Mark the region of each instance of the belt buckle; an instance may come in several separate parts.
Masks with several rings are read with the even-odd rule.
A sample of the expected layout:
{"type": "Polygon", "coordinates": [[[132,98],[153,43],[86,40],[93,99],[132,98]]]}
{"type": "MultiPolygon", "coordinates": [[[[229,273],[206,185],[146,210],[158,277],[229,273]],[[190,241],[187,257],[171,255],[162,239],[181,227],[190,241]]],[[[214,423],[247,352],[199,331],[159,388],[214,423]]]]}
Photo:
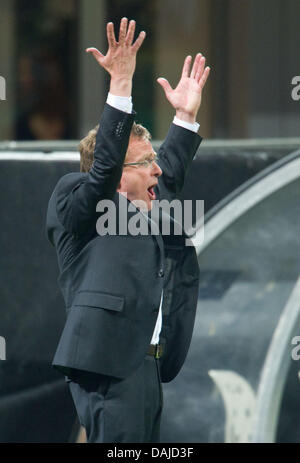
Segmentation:
{"type": "Polygon", "coordinates": [[[158,359],[160,358],[160,346],[158,343],[155,347],[155,358],[158,359]]]}

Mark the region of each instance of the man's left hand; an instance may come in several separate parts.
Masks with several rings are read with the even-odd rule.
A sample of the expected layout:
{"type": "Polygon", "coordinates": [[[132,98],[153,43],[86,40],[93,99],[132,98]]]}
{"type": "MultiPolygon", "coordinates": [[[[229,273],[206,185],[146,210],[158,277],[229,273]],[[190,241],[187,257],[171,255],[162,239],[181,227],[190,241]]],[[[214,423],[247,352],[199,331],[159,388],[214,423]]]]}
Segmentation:
{"type": "Polygon", "coordinates": [[[196,120],[197,114],[201,104],[202,92],[208,77],[210,71],[210,67],[205,67],[205,57],[200,53],[198,53],[195,58],[191,71],[190,71],[192,60],[192,56],[187,56],[183,66],[181,78],[176,88],[174,90],[165,78],[158,78],[157,81],[164,89],[167,99],[176,110],[176,116],[180,119],[193,124],[196,120]]]}

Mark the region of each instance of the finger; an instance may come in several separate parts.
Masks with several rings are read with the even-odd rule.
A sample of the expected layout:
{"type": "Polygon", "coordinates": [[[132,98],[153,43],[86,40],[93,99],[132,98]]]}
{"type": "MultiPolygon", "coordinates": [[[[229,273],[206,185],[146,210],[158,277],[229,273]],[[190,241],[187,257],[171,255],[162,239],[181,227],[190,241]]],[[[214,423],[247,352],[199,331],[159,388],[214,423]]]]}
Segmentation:
{"type": "Polygon", "coordinates": [[[144,31],[142,31],[139,35],[135,42],[134,43],[132,47],[133,51],[136,53],[139,49],[143,42],[146,36],[146,32],[144,31]]]}
{"type": "Polygon", "coordinates": [[[134,20],[131,20],[129,24],[129,25],[125,42],[127,44],[125,45],[131,46],[134,38],[135,28],[136,24],[134,20]]]}
{"type": "Polygon", "coordinates": [[[128,19],[125,17],[123,18],[122,19],[120,24],[119,39],[119,44],[124,44],[126,36],[127,28],[128,19]]]}
{"type": "Polygon", "coordinates": [[[195,76],[195,80],[199,83],[200,80],[203,74],[205,66],[206,59],[203,55],[199,62],[198,68],[195,76]]]}
{"type": "Polygon", "coordinates": [[[188,77],[189,75],[190,67],[192,59],[192,57],[190,55],[185,58],[185,59],[182,71],[182,77],[188,77]]]}
{"type": "Polygon", "coordinates": [[[114,26],[112,22],[111,22],[107,24],[107,36],[109,47],[112,48],[116,47],[117,42],[116,41],[114,30],[114,26]]]}
{"type": "Polygon", "coordinates": [[[200,60],[202,56],[202,54],[200,53],[198,53],[195,58],[194,61],[190,77],[194,79],[198,70],[200,60]]]}
{"type": "Polygon", "coordinates": [[[168,81],[164,78],[158,78],[157,81],[162,87],[164,90],[166,94],[167,94],[173,90],[168,81]]]}
{"type": "Polygon", "coordinates": [[[101,62],[102,58],[104,58],[104,56],[97,48],[91,47],[89,48],[87,48],[86,51],[87,53],[91,53],[98,62],[101,62]]]}
{"type": "Polygon", "coordinates": [[[202,76],[200,80],[199,84],[201,88],[202,90],[203,88],[204,87],[210,72],[210,67],[206,67],[202,76]]]}

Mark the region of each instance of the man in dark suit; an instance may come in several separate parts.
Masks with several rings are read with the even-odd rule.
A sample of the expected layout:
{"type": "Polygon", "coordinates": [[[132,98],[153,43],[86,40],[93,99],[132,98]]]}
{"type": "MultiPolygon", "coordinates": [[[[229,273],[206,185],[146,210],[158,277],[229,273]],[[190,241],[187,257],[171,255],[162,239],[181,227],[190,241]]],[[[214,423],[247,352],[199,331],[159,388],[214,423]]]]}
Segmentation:
{"type": "Polygon", "coordinates": [[[110,90],[96,136],[91,165],[83,173],[71,173],[60,179],[50,199],[47,217],[47,232],[49,240],[56,248],[60,271],[59,282],[66,304],[67,320],[52,364],[66,376],[81,424],[85,427],[88,442],[158,442],[160,420],[163,401],[161,383],[170,381],[177,375],[184,362],[191,340],[198,294],[198,265],[194,246],[187,246],[185,233],[177,234],[174,230],[174,221],[164,212],[157,221],[151,220],[150,213],[154,199],[174,200],[182,188],[187,169],[201,141],[196,118],[201,102],[201,96],[209,71],[201,54],[197,54],[191,70],[192,57],[186,58],[178,86],[174,90],[165,79],[158,79],[169,101],[176,110],[176,116],[157,158],[145,129],[135,124],[131,101],[132,79],[135,69],[136,55],[146,35],[143,31],[133,43],[135,22],[123,18],[120,25],[119,40],[116,41],[112,22],[107,25],[108,51],[104,57],[96,48],[87,49],[111,76],[110,90]],[[102,234],[101,224],[106,209],[116,212],[116,232],[102,234]],[[137,218],[150,233],[136,234],[129,225],[137,218]],[[170,233],[162,233],[163,222],[170,220],[170,233]],[[126,228],[124,233],[124,216],[126,228]]]}

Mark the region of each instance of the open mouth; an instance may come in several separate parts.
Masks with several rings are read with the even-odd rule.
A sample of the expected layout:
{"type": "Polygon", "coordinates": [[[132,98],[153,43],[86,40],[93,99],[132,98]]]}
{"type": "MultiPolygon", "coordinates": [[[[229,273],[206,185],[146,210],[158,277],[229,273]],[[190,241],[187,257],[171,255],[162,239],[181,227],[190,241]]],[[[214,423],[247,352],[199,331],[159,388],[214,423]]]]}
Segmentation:
{"type": "Polygon", "coordinates": [[[156,198],[156,196],[154,190],[154,186],[150,187],[149,187],[147,191],[148,191],[148,194],[151,200],[155,200],[156,198]]]}

